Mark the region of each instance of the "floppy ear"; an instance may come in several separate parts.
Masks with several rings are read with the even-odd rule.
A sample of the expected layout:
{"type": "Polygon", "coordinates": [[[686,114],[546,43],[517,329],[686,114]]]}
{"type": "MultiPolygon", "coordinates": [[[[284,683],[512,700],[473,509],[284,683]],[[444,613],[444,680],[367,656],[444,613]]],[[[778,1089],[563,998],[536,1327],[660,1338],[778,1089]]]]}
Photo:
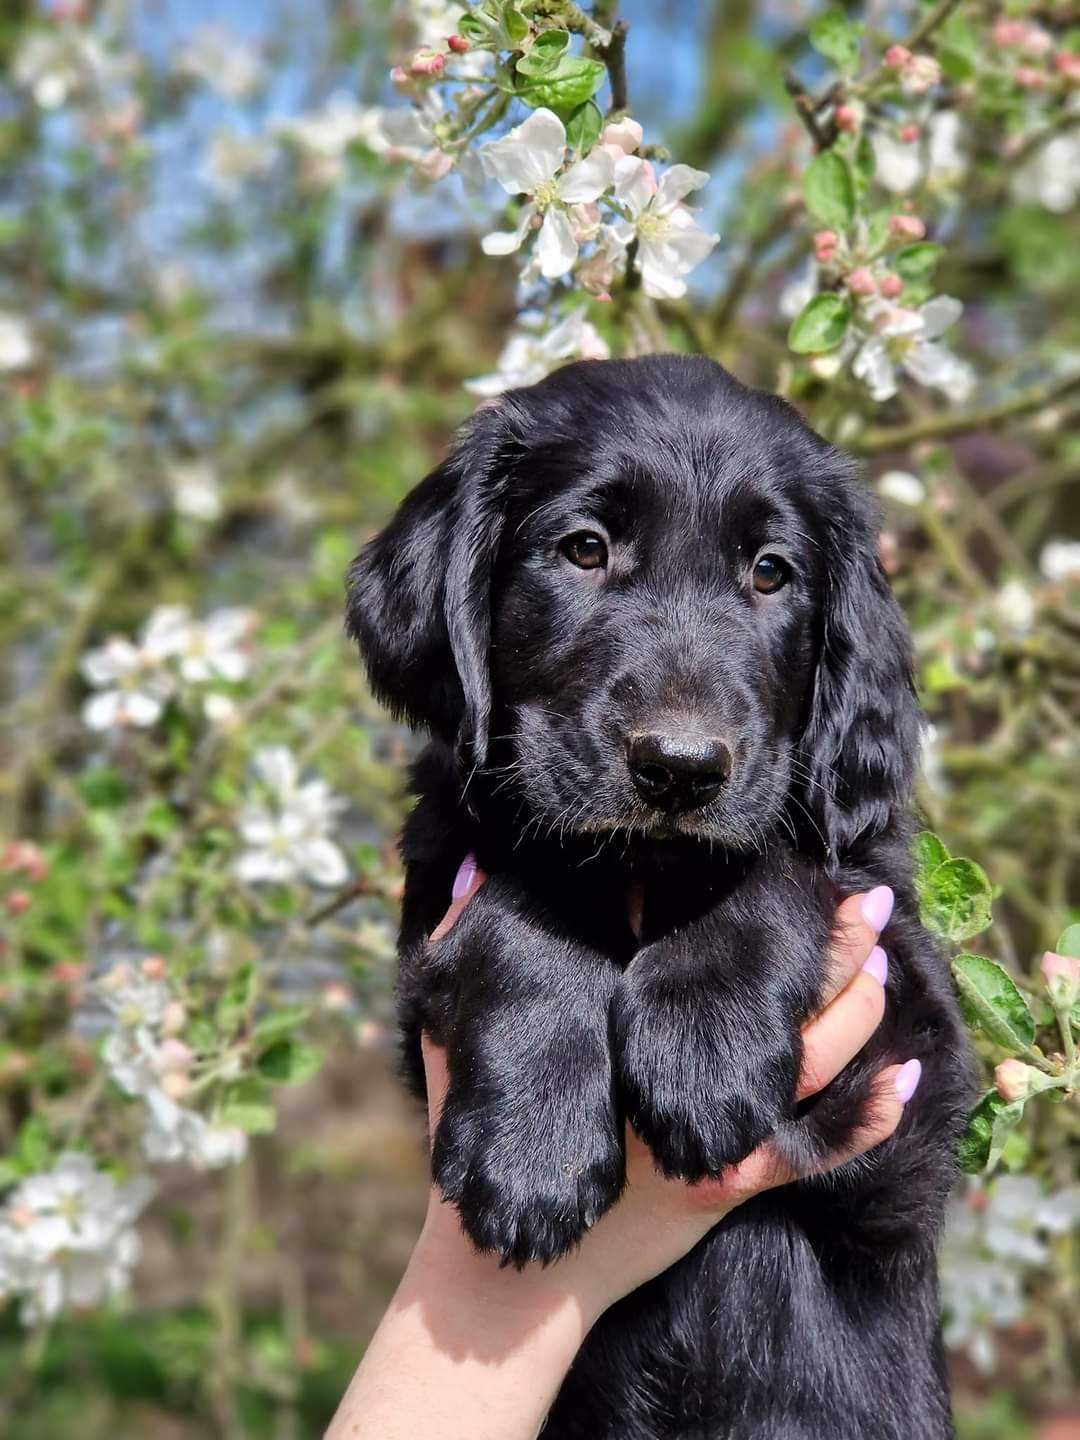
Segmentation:
{"type": "Polygon", "coordinates": [[[501,532],[501,479],[497,462],[502,426],[496,406],[479,413],[459,438],[450,456],[406,497],[385,529],[369,543],[350,568],[347,580],[346,629],[359,643],[374,694],[396,715],[456,745],[465,760],[481,764],[485,753],[491,701],[489,671],[491,571],[501,532]]]}
{"type": "Polygon", "coordinates": [[[864,498],[860,495],[853,506],[834,511],[827,548],[828,582],[810,716],[802,739],[802,760],[808,779],[805,803],[820,829],[831,866],[841,861],[854,844],[887,831],[910,792],[919,740],[920,713],[914,690],[910,641],[906,622],[876,555],[876,523],[864,498]]]}

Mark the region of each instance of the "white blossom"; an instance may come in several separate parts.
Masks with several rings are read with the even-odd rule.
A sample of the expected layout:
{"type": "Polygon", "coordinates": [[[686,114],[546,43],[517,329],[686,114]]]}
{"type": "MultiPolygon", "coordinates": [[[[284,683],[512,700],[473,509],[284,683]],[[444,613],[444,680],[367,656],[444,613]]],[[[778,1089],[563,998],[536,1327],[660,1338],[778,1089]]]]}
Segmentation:
{"type": "Polygon", "coordinates": [[[466,381],[466,389],[483,396],[495,396],[507,390],[532,384],[543,378],[563,361],[570,358],[604,359],[610,353],[607,345],[591,323],[586,319],[584,307],[578,307],[546,333],[538,334],[523,330],[510,338],[499,355],[496,372],[466,381]]]}
{"type": "Polygon", "coordinates": [[[177,512],[188,518],[209,522],[217,520],[222,515],[222,504],[218,479],[214,468],[206,461],[199,460],[174,464],[167,474],[177,512]]]}
{"type": "Polygon", "coordinates": [[[237,874],[248,883],[284,883],[303,878],[319,885],[333,886],[343,883],[348,874],[345,856],[331,837],[337,816],[348,803],[332,793],[325,781],[318,779],[299,784],[297,760],[286,747],[266,747],[255,753],[254,768],[272,797],[273,804],[249,803],[240,814],[239,829],[247,848],[237,861],[237,874]]]}
{"type": "Polygon", "coordinates": [[[30,92],[36,104],[43,110],[57,110],[85,89],[101,86],[124,73],[129,67],[124,60],[109,55],[94,37],[82,27],[67,26],[45,31],[33,31],[24,39],[13,60],[12,74],[16,84],[30,92]]]}
{"type": "Polygon", "coordinates": [[[479,153],[486,170],[510,195],[526,194],[532,198],[522,209],[514,232],[495,232],[483,237],[482,247],[488,255],[506,255],[519,249],[538,218],[541,222],[536,246],[540,269],[545,278],[555,279],[569,272],[578,256],[579,242],[575,232],[573,208],[594,202],[612,183],[615,165],[611,153],[598,146],[586,157],[560,173],[566,157],[566,133],[563,123],[551,110],[540,108],[502,139],[485,145],[479,153]]]}
{"type": "Polygon", "coordinates": [[[612,229],[626,247],[636,237],[638,244],[637,260],[645,293],[654,298],[678,298],[686,293],[685,275],[703,261],[717,244],[720,236],[700,230],[684,200],[686,195],[701,188],[710,179],[708,173],[683,164],[672,165],[657,182],[652,163],[635,156],[626,156],[615,165],[615,196],[628,212],[628,218],[617,221],[612,229]]]}
{"type": "Polygon", "coordinates": [[[234,196],[245,181],[267,175],[272,167],[275,153],[273,146],[261,137],[254,138],[222,130],[212,137],[207,148],[205,167],[206,178],[216,191],[226,196],[234,196]]]}
{"type": "Polygon", "coordinates": [[[1074,207],[1080,194],[1080,136],[1075,133],[1065,133],[1053,137],[1037,147],[1033,154],[1016,169],[1012,181],[1012,193],[1015,199],[1023,203],[1037,204],[1053,213],[1066,213],[1074,207]]]}
{"type": "Polygon", "coordinates": [[[1037,608],[1035,599],[1029,587],[1021,580],[1014,578],[1003,585],[997,592],[993,600],[994,609],[999,619],[1005,626],[1018,634],[1025,634],[1030,631],[1035,619],[1037,608]]]}
{"type": "Polygon", "coordinates": [[[939,337],[956,322],[964,308],[957,299],[940,295],[914,310],[875,300],[863,309],[875,332],[861,345],[853,363],[853,373],[865,383],[875,401],[882,402],[896,394],[898,387],[898,369],[904,371],[919,384],[942,390],[950,400],[958,403],[967,398],[974,387],[975,377],[972,367],[939,342],[939,337]]]}
{"type": "Polygon", "coordinates": [[[202,81],[230,99],[241,100],[251,94],[260,81],[261,69],[259,59],[248,44],[219,25],[208,25],[199,30],[178,53],[175,68],[179,74],[202,81]]]}
{"type": "Polygon", "coordinates": [[[121,1185],[99,1170],[88,1156],[77,1151],[61,1154],[50,1171],[28,1177],[15,1187],[0,1214],[0,1295],[18,1295],[21,1300],[21,1316],[27,1325],[53,1319],[66,1309],[95,1306],[126,1288],[140,1248],[134,1222],[152,1196],[154,1185],[142,1176],[121,1185]]]}
{"type": "Polygon", "coordinates": [[[950,1348],[965,1349],[982,1373],[991,1373],[997,1360],[993,1331],[1015,1324],[1025,1314],[1024,1279],[1027,1271],[1044,1266],[1050,1257],[1045,1236],[1063,1234],[1080,1222],[1080,1184],[1047,1195],[1035,1177],[1003,1175],[983,1191],[972,1191],[967,1200],[954,1200],[948,1213],[940,1269],[944,1315],[944,1340],[950,1348]]]}
{"type": "Polygon", "coordinates": [[[80,663],[81,673],[88,683],[100,692],[86,700],[82,710],[83,721],[91,730],[106,730],[131,726],[142,728],[155,724],[174,688],[172,678],[162,669],[158,660],[125,637],[113,636],[104,645],[85,654],[80,663]]]}
{"type": "Polygon", "coordinates": [[[879,477],[877,483],[878,493],[884,498],[909,507],[916,507],[926,499],[926,491],[922,481],[916,475],[900,470],[889,470],[879,477]]]}
{"type": "Polygon", "coordinates": [[[1051,582],[1060,583],[1070,579],[1080,579],[1080,541],[1054,539],[1044,545],[1039,558],[1039,568],[1042,575],[1051,582]]]}
{"type": "Polygon", "coordinates": [[[307,161],[307,177],[311,183],[326,187],[336,183],[344,172],[345,155],[351,145],[360,144],[378,154],[384,154],[389,145],[383,129],[385,111],[380,107],[359,105],[351,95],[338,92],[331,95],[322,109],[277,122],[272,127],[273,133],[295,145],[307,161]]]}
{"type": "Polygon", "coordinates": [[[163,980],[150,977],[124,961],[113,966],[97,984],[96,992],[109,1013],[112,1024],[100,1054],[107,1072],[124,1093],[143,1102],[144,1118],[142,1145],[146,1158],[154,1163],[184,1161],[198,1168],[216,1168],[242,1159],[247,1149],[247,1136],[236,1127],[216,1125],[195,1109],[181,1104],[167,1089],[178,1080],[180,1089],[187,1089],[187,1071],[196,1057],[173,1032],[183,1023],[183,1008],[163,980]]]}
{"type": "Polygon", "coordinates": [[[905,194],[923,181],[931,188],[945,189],[955,185],[968,168],[968,158],[964,142],[964,127],[957,111],[945,110],[931,114],[922,126],[918,140],[904,141],[885,128],[876,128],[870,137],[875,160],[875,178],[884,188],[895,194],[905,194]]]}
{"type": "Polygon", "coordinates": [[[182,680],[199,685],[218,678],[237,683],[246,677],[250,668],[249,640],[255,621],[254,612],[244,608],[226,608],[213,612],[203,621],[193,620],[187,606],[159,606],[151,615],[142,634],[142,645],[145,653],[160,664],[175,660],[182,680]]]}
{"type": "Polygon", "coordinates": [[[22,317],[10,312],[0,312],[0,371],[8,371],[21,369],[29,365],[35,359],[35,347],[30,327],[22,317]]]}

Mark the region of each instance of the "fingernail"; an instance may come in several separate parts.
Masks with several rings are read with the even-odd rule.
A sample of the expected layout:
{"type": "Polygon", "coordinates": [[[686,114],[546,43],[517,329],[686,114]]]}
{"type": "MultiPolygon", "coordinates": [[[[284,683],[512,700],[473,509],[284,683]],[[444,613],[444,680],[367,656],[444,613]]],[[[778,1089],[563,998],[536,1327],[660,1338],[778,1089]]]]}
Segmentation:
{"type": "Polygon", "coordinates": [[[922,1072],[922,1063],[917,1059],[911,1059],[902,1066],[895,1077],[895,1083],[896,1093],[904,1105],[912,1098],[920,1083],[922,1072]]]}
{"type": "Polygon", "coordinates": [[[456,901],[465,898],[468,894],[476,875],[477,869],[476,857],[470,853],[465,857],[460,866],[455,877],[452,888],[452,899],[456,901]]]}
{"type": "Polygon", "coordinates": [[[866,922],[879,934],[884,930],[891,916],[894,905],[894,893],[888,886],[880,886],[865,894],[862,900],[861,911],[866,922]]]}
{"type": "Polygon", "coordinates": [[[888,961],[886,953],[880,946],[875,946],[872,950],[862,969],[871,975],[884,988],[888,975],[888,961]]]}

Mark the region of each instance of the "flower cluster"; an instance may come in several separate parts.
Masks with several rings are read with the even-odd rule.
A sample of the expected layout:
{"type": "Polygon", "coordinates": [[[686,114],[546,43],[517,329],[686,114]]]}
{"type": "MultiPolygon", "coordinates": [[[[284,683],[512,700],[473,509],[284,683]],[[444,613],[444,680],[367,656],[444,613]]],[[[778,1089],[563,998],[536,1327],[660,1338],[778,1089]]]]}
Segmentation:
{"type": "Polygon", "coordinates": [[[950,1207],[940,1268],[945,1322],[945,1342],[950,1348],[966,1350],[976,1367],[988,1374],[996,1365],[995,1332],[1019,1321],[1027,1310],[1023,1284],[1027,1274],[1045,1267],[1050,1259],[1050,1241],[1080,1224],[1080,1186],[1072,1186],[1047,1195],[1038,1181],[1030,1176],[1002,1176],[985,1188],[976,1186],[950,1207]]]}
{"type": "Polygon", "coordinates": [[[249,802],[240,814],[239,829],[247,848],[237,862],[237,876],[247,884],[286,883],[299,879],[326,886],[341,885],[348,875],[346,858],[332,837],[337,818],[348,802],[334,794],[321,778],[299,784],[299,769],[295,756],[286,747],[276,746],[261,749],[255,756],[254,767],[270,804],[261,799],[249,802]]]}
{"type": "MultiPolygon", "coordinates": [[[[81,667],[84,680],[97,692],[83,704],[83,721],[92,731],[152,726],[160,717],[165,706],[182,685],[199,687],[220,681],[235,683],[247,678],[250,668],[250,640],[256,620],[252,611],[240,608],[221,609],[201,621],[193,618],[186,606],[159,606],[148,618],[137,641],[116,635],[83,656],[81,667]]],[[[203,695],[203,703],[209,718],[226,723],[232,711],[231,697],[220,691],[203,695]]]]}
{"type": "Polygon", "coordinates": [[[215,1124],[185,1102],[193,1095],[196,1054],[180,1037],[187,1019],[185,1008],[166,983],[166,967],[161,957],[150,957],[137,967],[123,960],[114,964],[94,987],[112,1022],[102,1049],[102,1060],[111,1077],[125,1094],[140,1099],[144,1107],[143,1153],[152,1162],[185,1161],[199,1168],[218,1168],[243,1159],[247,1149],[247,1135],[234,1126],[215,1124]]]}
{"type": "Polygon", "coordinates": [[[29,1325],[51,1320],[65,1309],[97,1306],[126,1287],[139,1253],[139,1239],[133,1225],[153,1194],[153,1183],[143,1176],[122,1184],[97,1168],[88,1155],[73,1151],[60,1155],[51,1169],[25,1178],[10,1192],[0,1213],[0,1297],[19,1296],[23,1322],[29,1325]]]}

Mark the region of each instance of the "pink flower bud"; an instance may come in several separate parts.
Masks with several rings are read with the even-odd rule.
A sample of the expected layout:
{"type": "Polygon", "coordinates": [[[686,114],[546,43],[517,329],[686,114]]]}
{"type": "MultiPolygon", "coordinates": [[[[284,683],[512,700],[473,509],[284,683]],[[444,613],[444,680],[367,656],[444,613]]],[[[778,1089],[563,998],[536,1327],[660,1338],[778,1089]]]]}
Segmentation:
{"type": "Polygon", "coordinates": [[[429,77],[439,74],[445,66],[445,55],[429,50],[421,50],[416,53],[409,65],[409,73],[414,76],[429,77]]]}
{"type": "Polygon", "coordinates": [[[861,297],[865,297],[876,294],[878,288],[877,283],[869,268],[863,266],[851,271],[846,277],[845,282],[849,290],[854,294],[861,297]]]}
{"type": "Polygon", "coordinates": [[[902,292],[905,284],[899,275],[890,272],[882,277],[879,286],[880,293],[886,298],[895,300],[902,292]]]}
{"type": "Polygon", "coordinates": [[[48,874],[48,864],[39,846],[31,841],[12,841],[7,844],[0,856],[0,871],[7,873],[24,873],[31,883],[39,883],[48,874]]]}
{"type": "Polygon", "coordinates": [[[166,1073],[161,1079],[161,1089],[174,1101],[182,1101],[188,1097],[193,1087],[190,1078],[180,1071],[166,1073]]]}
{"type": "Polygon", "coordinates": [[[1022,45],[1026,36],[1028,26],[1021,20],[1000,19],[993,27],[991,33],[992,40],[995,45],[1002,48],[1014,47],[1022,45]]]}
{"type": "Polygon", "coordinates": [[[182,1030],[186,1022],[186,1013],[184,1005],[179,1001],[174,1000],[168,1003],[165,1007],[162,1018],[162,1031],[167,1036],[174,1036],[182,1030]]]}
{"type": "Polygon", "coordinates": [[[827,264],[834,258],[839,242],[839,235],[833,230],[823,230],[813,235],[813,245],[815,257],[819,263],[827,264]]]}
{"type": "Polygon", "coordinates": [[[850,104],[840,104],[835,108],[834,117],[837,128],[842,132],[854,133],[859,129],[862,117],[859,108],[850,104]]]}
{"type": "Polygon", "coordinates": [[[409,76],[404,67],[400,65],[395,65],[390,72],[390,79],[393,85],[398,88],[405,88],[410,84],[409,76]]]}
{"type": "Polygon", "coordinates": [[[1070,1008],[1080,996],[1080,959],[1048,951],[1044,953],[1040,966],[1041,972],[1052,1002],[1056,1008],[1070,1008]]]}
{"type": "Polygon", "coordinates": [[[900,70],[906,67],[913,60],[912,52],[906,47],[900,44],[893,44],[885,51],[884,62],[888,68],[900,70]]]}
{"type": "Polygon", "coordinates": [[[1037,1082],[1041,1079],[1040,1072],[1013,1057],[999,1063],[995,1069],[995,1083],[998,1094],[1005,1101],[1011,1103],[1028,1098],[1042,1088],[1037,1082]]]}
{"type": "Polygon", "coordinates": [[[458,34],[451,34],[447,40],[447,44],[450,51],[456,54],[463,54],[468,52],[471,48],[468,40],[464,37],[458,34]]]}
{"type": "Polygon", "coordinates": [[[921,128],[918,124],[910,123],[901,127],[899,131],[899,137],[902,142],[907,143],[914,143],[920,138],[921,132],[921,128]]]}
{"type": "Polygon", "coordinates": [[[1050,76],[1046,71],[1030,66],[1018,66],[1014,72],[1014,80],[1021,88],[1029,90],[1039,90],[1047,88],[1050,82],[1050,76]]]}
{"type": "Polygon", "coordinates": [[[924,238],[926,231],[925,223],[916,216],[905,214],[895,214],[890,217],[888,230],[894,237],[917,240],[924,238]]]}
{"type": "Polygon", "coordinates": [[[1070,83],[1080,83],[1080,54],[1072,52],[1061,51],[1054,58],[1054,64],[1056,71],[1070,83]]]}
{"type": "Polygon", "coordinates": [[[8,914],[13,917],[24,914],[30,907],[32,903],[32,897],[29,892],[22,890],[13,890],[7,895],[5,903],[8,914]]]}
{"type": "Polygon", "coordinates": [[[155,955],[142,960],[140,968],[147,978],[155,980],[163,980],[166,974],[166,963],[163,957],[155,955]]]}

